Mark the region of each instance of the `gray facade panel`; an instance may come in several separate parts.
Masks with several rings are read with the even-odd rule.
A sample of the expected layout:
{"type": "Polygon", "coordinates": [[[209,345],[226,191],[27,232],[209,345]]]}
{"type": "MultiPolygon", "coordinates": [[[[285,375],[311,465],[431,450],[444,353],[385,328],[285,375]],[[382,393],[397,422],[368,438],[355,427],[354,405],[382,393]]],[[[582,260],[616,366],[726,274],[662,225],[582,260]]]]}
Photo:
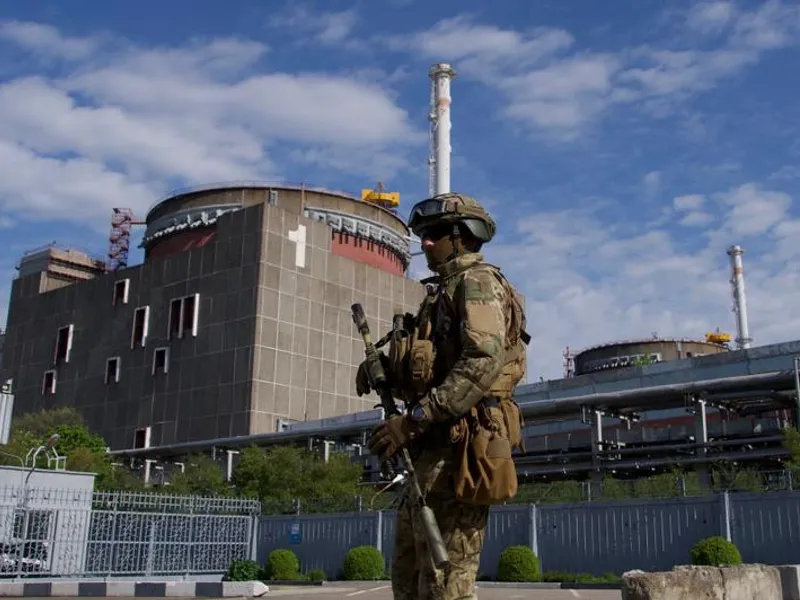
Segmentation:
{"type": "MultiPolygon", "coordinates": [[[[36,274],[14,280],[3,363],[14,380],[18,404],[28,410],[58,406],[78,406],[92,429],[103,435],[113,450],[133,447],[136,429],[149,427],[149,446],[275,431],[279,420],[308,420],[371,409],[373,401],[356,397],[353,383],[356,368],[363,358],[363,346],[350,317],[350,305],[356,300],[364,305],[376,339],[388,329],[395,306],[414,312],[423,294],[420,284],[333,253],[332,232],[327,224],[302,216],[303,193],[280,193],[276,206],[256,203],[255,196],[243,195],[245,208],[219,216],[214,240],[201,247],[155,259],[144,264],[41,294],[43,276],[36,274]],[[180,338],[170,332],[176,321],[170,317],[173,299],[196,297],[198,302],[196,330],[180,338]],[[68,363],[53,364],[57,328],[72,325],[72,344],[68,363]],[[136,308],[147,309],[147,335],[145,347],[131,347],[136,308]],[[111,306],[115,281],[129,279],[127,303],[111,306]],[[57,369],[55,394],[41,394],[45,371],[57,369]],[[167,348],[167,369],[154,373],[155,351],[167,348]],[[105,382],[107,359],[118,357],[118,374],[111,383],[105,382]],[[293,239],[300,224],[305,227],[305,249],[293,239]]],[[[192,299],[183,302],[186,325],[191,330],[192,299]]],[[[310,194],[304,200],[324,201],[310,194]]]]}

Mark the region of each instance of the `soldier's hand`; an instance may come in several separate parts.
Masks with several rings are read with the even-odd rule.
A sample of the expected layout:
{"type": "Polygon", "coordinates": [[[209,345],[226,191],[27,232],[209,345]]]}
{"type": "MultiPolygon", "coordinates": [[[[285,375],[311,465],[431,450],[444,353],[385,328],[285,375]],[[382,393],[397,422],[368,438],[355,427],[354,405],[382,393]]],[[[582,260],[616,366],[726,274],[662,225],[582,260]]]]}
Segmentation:
{"type": "Polygon", "coordinates": [[[403,447],[419,433],[419,426],[406,416],[393,416],[375,428],[369,441],[368,446],[371,453],[379,455],[382,460],[387,460],[393,456],[403,447]]]}
{"type": "Polygon", "coordinates": [[[360,396],[371,393],[371,388],[366,360],[359,365],[355,380],[357,396],[360,396]]]}
{"type": "MultiPolygon", "coordinates": [[[[369,374],[369,369],[366,359],[359,364],[355,380],[357,394],[359,397],[366,394],[369,394],[372,390],[369,374]]],[[[377,352],[388,381],[391,381],[392,374],[390,368],[390,364],[389,357],[381,352],[377,352]]]]}

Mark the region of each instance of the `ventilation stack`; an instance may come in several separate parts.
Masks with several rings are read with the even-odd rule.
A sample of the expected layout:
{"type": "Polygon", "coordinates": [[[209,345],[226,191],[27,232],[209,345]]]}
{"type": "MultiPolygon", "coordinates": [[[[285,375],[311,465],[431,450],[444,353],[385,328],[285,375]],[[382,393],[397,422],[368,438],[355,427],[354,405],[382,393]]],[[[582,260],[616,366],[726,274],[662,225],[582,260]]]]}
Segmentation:
{"type": "Polygon", "coordinates": [[[745,287],[743,273],[743,266],[742,257],[744,250],[738,245],[732,245],[726,252],[730,256],[731,270],[731,281],[734,302],[733,311],[737,316],[737,334],[736,343],[738,349],[746,349],[750,347],[752,340],[749,333],[745,287]]]}

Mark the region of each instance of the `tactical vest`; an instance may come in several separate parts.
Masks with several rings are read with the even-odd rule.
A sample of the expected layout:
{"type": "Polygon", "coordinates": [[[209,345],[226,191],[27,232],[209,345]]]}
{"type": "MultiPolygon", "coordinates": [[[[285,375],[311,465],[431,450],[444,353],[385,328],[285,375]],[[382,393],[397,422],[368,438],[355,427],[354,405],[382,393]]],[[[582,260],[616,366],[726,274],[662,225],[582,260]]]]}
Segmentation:
{"type": "Polygon", "coordinates": [[[454,301],[466,271],[472,269],[487,269],[505,288],[506,341],[504,365],[485,397],[466,415],[453,424],[449,424],[449,443],[459,444],[459,452],[462,458],[454,483],[456,495],[465,501],[476,504],[499,504],[513,496],[517,490],[516,470],[510,455],[513,449],[522,447],[522,429],[524,422],[513,396],[514,389],[525,374],[525,353],[530,337],[525,330],[526,318],[520,297],[498,268],[488,263],[480,262],[443,279],[437,287],[430,286],[416,316],[405,315],[404,325],[405,335],[393,337],[389,350],[392,373],[401,374],[395,394],[411,407],[445,379],[461,353],[460,324],[454,301]]]}

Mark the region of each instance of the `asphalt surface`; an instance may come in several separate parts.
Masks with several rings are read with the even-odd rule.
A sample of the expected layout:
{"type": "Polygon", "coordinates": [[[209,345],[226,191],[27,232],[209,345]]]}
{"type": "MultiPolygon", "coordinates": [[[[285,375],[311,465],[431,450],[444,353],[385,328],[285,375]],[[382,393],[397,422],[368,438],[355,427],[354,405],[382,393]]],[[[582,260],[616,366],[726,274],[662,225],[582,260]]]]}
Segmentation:
{"type": "MultiPolygon", "coordinates": [[[[270,586],[270,591],[262,598],[281,597],[298,600],[305,599],[346,598],[355,598],[359,600],[392,600],[391,588],[386,582],[375,585],[362,586],[327,586],[299,588],[292,586],[270,586]]],[[[479,585],[477,596],[479,600],[504,600],[508,599],[531,600],[621,600],[621,592],[617,590],[556,590],[495,587],[483,587],[479,585]]]]}

